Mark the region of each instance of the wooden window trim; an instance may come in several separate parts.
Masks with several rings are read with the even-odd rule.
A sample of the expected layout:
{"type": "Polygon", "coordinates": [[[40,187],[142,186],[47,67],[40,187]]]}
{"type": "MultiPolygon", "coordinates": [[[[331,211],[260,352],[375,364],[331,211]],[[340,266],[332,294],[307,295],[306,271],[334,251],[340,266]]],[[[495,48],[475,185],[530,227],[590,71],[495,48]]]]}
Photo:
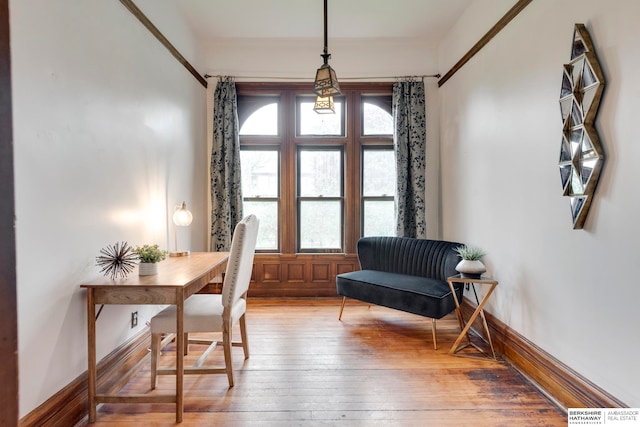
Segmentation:
{"type": "Polygon", "coordinates": [[[256,254],[254,265],[254,282],[252,286],[252,295],[304,297],[335,296],[335,275],[357,269],[356,245],[362,230],[361,207],[361,158],[363,146],[392,146],[392,136],[362,135],[362,123],[360,115],[362,96],[372,96],[391,99],[393,83],[341,83],[345,104],[345,136],[297,136],[295,119],[296,97],[303,95],[312,95],[311,83],[296,83],[264,82],[260,83],[236,82],[236,88],[239,101],[246,96],[268,96],[279,99],[278,121],[279,135],[266,137],[252,136],[240,136],[241,147],[280,147],[280,199],[279,211],[282,216],[280,222],[280,252],[266,252],[256,254]],[[296,155],[298,146],[342,146],[344,151],[344,234],[343,253],[299,252],[297,245],[296,155]]]}

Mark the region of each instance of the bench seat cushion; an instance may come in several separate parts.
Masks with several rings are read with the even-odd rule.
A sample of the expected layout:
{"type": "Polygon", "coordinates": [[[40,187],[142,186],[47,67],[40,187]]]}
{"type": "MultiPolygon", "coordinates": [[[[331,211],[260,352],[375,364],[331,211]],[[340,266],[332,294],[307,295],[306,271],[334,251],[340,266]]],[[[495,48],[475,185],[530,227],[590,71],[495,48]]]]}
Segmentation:
{"type": "MultiPolygon", "coordinates": [[[[372,270],[362,270],[341,274],[336,277],[337,294],[370,303],[404,311],[436,319],[441,318],[455,309],[455,304],[448,283],[444,281],[423,277],[372,270]]],[[[461,288],[458,296],[461,296],[461,288]]]]}

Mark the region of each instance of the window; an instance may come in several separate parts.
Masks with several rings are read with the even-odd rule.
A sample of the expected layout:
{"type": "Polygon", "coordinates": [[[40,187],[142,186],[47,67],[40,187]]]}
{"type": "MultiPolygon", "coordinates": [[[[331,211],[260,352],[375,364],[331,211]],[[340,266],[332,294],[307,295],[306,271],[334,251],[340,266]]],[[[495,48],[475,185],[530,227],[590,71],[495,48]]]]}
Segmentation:
{"type": "Polygon", "coordinates": [[[389,147],[364,147],[362,151],[362,216],[363,236],[395,236],[395,224],[394,203],[396,188],[395,159],[393,149],[389,147]]]}
{"type": "MultiPolygon", "coordinates": [[[[336,114],[318,114],[313,111],[315,99],[308,84],[263,84],[238,83],[238,115],[240,123],[242,186],[245,214],[255,213],[261,220],[257,251],[278,254],[354,254],[358,238],[364,235],[393,235],[395,231],[394,203],[395,187],[395,163],[393,151],[393,122],[391,114],[391,84],[353,84],[344,86],[342,95],[334,99],[336,114]]],[[[313,272],[323,277],[324,265],[313,272]]]]}
{"type": "Polygon", "coordinates": [[[342,252],[343,244],[343,152],[341,147],[333,148],[316,148],[300,147],[298,151],[297,172],[298,203],[299,239],[299,252],[342,252]]]}
{"type": "Polygon", "coordinates": [[[370,96],[372,97],[363,97],[362,120],[363,135],[393,135],[393,119],[391,113],[391,101],[390,97],[370,96]]]}
{"type": "Polygon", "coordinates": [[[391,113],[391,97],[365,96],[362,99],[362,136],[376,136],[380,145],[362,145],[362,173],[361,177],[362,191],[361,203],[362,231],[362,236],[372,236],[376,235],[389,236],[395,235],[395,209],[396,175],[395,158],[392,144],[387,143],[392,140],[393,132],[393,119],[391,113]]]}
{"type": "Polygon", "coordinates": [[[270,97],[246,97],[243,101],[243,108],[238,111],[238,118],[241,126],[240,131],[240,135],[278,135],[278,98],[270,97]]]}
{"type": "Polygon", "coordinates": [[[257,250],[270,250],[277,251],[279,247],[278,203],[279,199],[279,150],[266,148],[241,149],[241,168],[244,215],[254,214],[260,219],[260,224],[256,247],[257,250]]]}
{"type": "Polygon", "coordinates": [[[315,96],[299,96],[297,99],[297,117],[300,117],[297,121],[297,136],[344,136],[344,119],[343,108],[344,100],[340,97],[334,97],[335,114],[317,114],[313,109],[315,102],[315,96]]]}

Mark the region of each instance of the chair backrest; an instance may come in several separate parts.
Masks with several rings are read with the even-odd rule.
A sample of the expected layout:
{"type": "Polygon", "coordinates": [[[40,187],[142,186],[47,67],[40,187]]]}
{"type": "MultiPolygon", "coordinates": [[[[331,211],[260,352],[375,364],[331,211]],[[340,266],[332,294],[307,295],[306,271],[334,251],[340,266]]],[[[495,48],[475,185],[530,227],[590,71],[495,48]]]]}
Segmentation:
{"type": "Polygon", "coordinates": [[[222,290],[222,302],[224,307],[233,307],[234,303],[247,291],[250,283],[258,231],[259,225],[259,219],[254,215],[249,215],[237,224],[234,230],[228,262],[222,290]]]}
{"type": "Polygon", "coordinates": [[[462,244],[456,242],[400,237],[387,237],[374,236],[361,238],[357,244],[358,259],[363,270],[373,270],[390,272],[430,278],[438,280],[445,280],[450,276],[458,274],[455,268],[460,259],[454,249],[462,244]]]}

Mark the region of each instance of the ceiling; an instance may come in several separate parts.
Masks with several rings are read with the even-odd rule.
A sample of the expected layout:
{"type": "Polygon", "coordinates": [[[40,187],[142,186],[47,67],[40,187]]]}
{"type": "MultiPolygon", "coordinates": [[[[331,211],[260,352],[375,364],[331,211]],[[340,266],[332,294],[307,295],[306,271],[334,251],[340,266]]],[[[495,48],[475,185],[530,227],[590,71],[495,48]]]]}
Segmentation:
{"type": "MultiPolygon", "coordinates": [[[[213,40],[222,38],[321,38],[323,34],[323,0],[235,0],[177,0],[176,4],[191,25],[198,36],[204,40],[213,40]]],[[[382,38],[418,38],[438,43],[443,36],[449,30],[472,0],[333,0],[328,2],[328,38],[353,39],[382,38]]]]}

